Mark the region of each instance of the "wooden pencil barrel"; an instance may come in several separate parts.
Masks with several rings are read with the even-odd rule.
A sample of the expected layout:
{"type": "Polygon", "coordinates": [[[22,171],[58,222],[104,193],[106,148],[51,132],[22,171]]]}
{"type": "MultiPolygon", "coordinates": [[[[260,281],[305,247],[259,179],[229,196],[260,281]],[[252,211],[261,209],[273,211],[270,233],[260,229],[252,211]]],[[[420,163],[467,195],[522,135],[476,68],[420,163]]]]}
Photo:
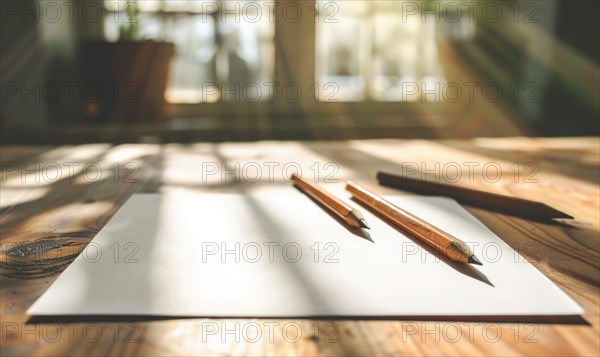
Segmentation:
{"type": "Polygon", "coordinates": [[[403,229],[422,240],[434,248],[442,254],[452,260],[467,263],[472,254],[464,242],[447,233],[416,216],[391,203],[356,184],[349,182],[345,188],[353,194],[356,199],[391,221],[403,229]]]}
{"type": "Polygon", "coordinates": [[[295,184],[308,194],[326,207],[331,211],[342,219],[348,224],[354,227],[360,227],[359,221],[362,217],[359,212],[346,204],[328,192],[322,189],[315,184],[305,179],[294,173],[291,177],[295,184]]]}

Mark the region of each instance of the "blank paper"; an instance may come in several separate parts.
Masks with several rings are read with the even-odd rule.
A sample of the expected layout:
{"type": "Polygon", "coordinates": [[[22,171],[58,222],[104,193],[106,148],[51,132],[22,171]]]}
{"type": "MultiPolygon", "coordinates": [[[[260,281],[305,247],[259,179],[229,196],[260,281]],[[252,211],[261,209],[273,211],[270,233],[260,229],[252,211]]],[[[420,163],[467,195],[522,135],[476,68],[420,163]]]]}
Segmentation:
{"type": "Polygon", "coordinates": [[[439,260],[415,241],[351,200],[346,201],[362,211],[371,228],[369,237],[346,227],[294,187],[239,193],[204,193],[182,192],[158,194],[134,194],[118,211],[87,247],[35,303],[27,312],[31,315],[131,315],[211,317],[426,316],[494,316],[579,315],[583,311],[572,299],[451,198],[410,196],[387,196],[389,200],[466,242],[484,266],[473,266],[439,260]]]}

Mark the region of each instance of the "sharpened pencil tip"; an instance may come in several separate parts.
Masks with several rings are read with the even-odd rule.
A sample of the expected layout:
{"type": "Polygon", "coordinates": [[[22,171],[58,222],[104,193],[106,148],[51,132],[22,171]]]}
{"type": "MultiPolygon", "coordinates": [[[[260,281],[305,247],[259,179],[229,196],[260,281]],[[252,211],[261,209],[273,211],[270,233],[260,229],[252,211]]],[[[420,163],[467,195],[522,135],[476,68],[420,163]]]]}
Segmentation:
{"type": "Polygon", "coordinates": [[[482,265],[481,261],[475,256],[473,255],[471,255],[468,260],[469,263],[478,265],[482,265]]]}
{"type": "Polygon", "coordinates": [[[370,229],[369,225],[366,223],[365,219],[360,219],[359,221],[359,225],[363,228],[370,229]]]}

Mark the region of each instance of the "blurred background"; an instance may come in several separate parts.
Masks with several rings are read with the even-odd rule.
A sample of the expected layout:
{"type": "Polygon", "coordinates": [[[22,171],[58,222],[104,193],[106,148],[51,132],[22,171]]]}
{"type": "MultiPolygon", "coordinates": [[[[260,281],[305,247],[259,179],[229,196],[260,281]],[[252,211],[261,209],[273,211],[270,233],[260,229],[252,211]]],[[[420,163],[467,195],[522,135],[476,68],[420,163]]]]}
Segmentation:
{"type": "Polygon", "coordinates": [[[397,137],[408,138],[466,138],[478,136],[597,136],[600,130],[599,1],[516,1],[456,0],[402,1],[279,1],[65,0],[6,0],[1,4],[1,138],[3,144],[58,144],[96,142],[142,142],[245,141],[271,139],[318,140],[397,137]]]}

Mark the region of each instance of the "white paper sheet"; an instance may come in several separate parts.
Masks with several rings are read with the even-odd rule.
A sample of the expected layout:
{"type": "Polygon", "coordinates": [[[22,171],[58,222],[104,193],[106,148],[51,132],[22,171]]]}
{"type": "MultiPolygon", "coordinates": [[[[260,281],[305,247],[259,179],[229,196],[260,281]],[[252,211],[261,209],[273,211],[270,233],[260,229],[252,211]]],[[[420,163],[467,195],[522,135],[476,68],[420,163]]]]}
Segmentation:
{"type": "Polygon", "coordinates": [[[127,201],[84,251],[57,279],[27,312],[31,315],[132,315],[222,317],[392,316],[432,316],[579,315],[583,311],[573,300],[452,199],[438,197],[390,196],[390,200],[468,243],[484,266],[475,266],[441,261],[415,242],[356,203],[347,200],[362,211],[371,227],[369,240],[348,229],[304,194],[291,187],[243,194],[201,193],[136,194],[127,201]]]}

